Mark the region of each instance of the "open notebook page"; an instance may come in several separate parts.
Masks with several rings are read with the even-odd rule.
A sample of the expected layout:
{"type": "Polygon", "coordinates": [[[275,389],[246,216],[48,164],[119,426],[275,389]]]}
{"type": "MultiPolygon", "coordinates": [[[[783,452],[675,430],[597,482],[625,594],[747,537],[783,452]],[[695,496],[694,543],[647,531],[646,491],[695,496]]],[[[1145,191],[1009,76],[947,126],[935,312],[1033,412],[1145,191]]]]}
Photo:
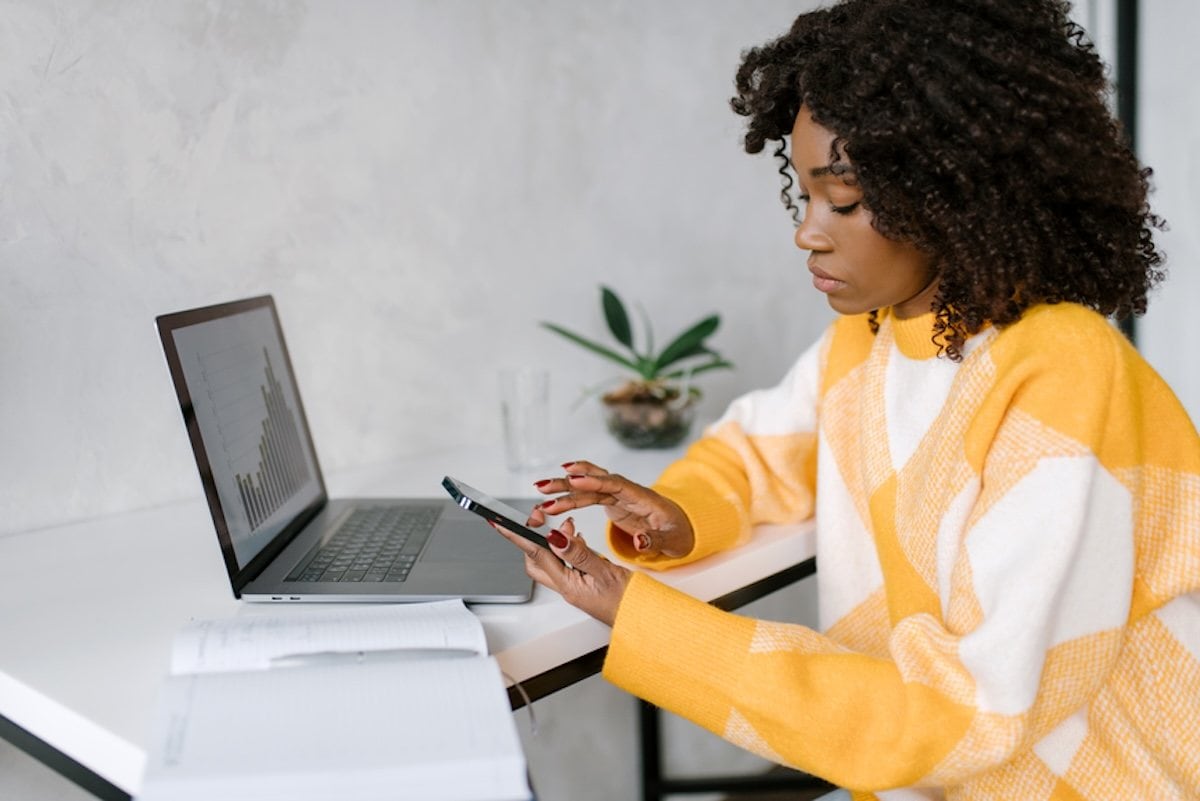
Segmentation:
{"type": "Polygon", "coordinates": [[[530,798],[524,757],[497,665],[492,657],[384,664],[346,664],[283,670],[182,675],[169,677],[152,742],[162,745],[152,751],[139,801],[210,801],[215,798],[293,801],[348,799],[355,801],[513,801],[530,798]]]}
{"type": "Polygon", "coordinates": [[[272,659],[296,655],[335,651],[365,651],[403,649],[467,649],[483,655],[488,651],[482,624],[459,599],[426,603],[390,604],[361,608],[304,609],[301,614],[285,615],[249,614],[222,620],[196,621],[176,635],[173,647],[170,673],[175,674],[270,669],[272,659]]]}

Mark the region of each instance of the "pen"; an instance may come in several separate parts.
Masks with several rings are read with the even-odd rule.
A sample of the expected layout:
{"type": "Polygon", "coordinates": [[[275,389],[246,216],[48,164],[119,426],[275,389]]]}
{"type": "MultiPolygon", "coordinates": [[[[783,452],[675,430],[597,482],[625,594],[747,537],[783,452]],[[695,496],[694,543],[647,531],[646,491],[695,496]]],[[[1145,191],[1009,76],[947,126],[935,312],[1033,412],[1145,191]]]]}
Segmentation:
{"type": "Polygon", "coordinates": [[[370,651],[328,651],[305,653],[287,654],[271,658],[269,667],[293,667],[317,665],[356,664],[387,662],[403,662],[465,657],[481,655],[474,650],[462,648],[415,648],[413,649],[390,649],[370,651]]]}

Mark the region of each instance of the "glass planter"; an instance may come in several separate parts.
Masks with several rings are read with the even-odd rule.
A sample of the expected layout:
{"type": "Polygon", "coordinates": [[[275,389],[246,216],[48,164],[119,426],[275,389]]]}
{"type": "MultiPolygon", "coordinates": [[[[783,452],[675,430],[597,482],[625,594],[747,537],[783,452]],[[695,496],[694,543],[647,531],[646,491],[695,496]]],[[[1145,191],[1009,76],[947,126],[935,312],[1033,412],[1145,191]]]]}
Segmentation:
{"type": "Polygon", "coordinates": [[[625,446],[637,449],[671,448],[681,442],[689,435],[694,419],[696,405],[693,398],[682,401],[640,397],[625,399],[615,399],[604,397],[606,426],[614,437],[625,446]]]}

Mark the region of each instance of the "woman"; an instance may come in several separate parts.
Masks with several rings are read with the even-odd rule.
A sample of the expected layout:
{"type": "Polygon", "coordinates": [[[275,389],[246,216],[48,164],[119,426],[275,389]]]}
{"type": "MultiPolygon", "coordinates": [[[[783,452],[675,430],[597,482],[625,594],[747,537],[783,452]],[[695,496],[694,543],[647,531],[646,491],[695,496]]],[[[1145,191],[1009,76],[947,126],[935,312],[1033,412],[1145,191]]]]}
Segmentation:
{"type": "Polygon", "coordinates": [[[744,542],[756,524],[798,521],[816,514],[821,632],[721,612],[591,552],[568,518],[549,536],[555,551],[578,571],[507,533],[526,552],[529,575],[614,628],[604,673],[614,683],[768,758],[826,778],[862,798],[1200,798],[1200,438],[1174,395],[1104,316],[1143,312],[1148,288],[1160,278],[1146,179],[1105,106],[1103,65],[1056,0],[854,0],[798,18],[788,35],[745,54],[732,107],[749,119],[745,145],[752,154],[773,141],[814,285],[841,315],[776,388],[744,395],[649,489],[580,460],[537,487],[552,498],[532,513],[531,524],[595,503],[606,506],[613,552],[643,567],[663,570],[744,542]],[[788,193],[794,180],[805,210],[788,193]]]}

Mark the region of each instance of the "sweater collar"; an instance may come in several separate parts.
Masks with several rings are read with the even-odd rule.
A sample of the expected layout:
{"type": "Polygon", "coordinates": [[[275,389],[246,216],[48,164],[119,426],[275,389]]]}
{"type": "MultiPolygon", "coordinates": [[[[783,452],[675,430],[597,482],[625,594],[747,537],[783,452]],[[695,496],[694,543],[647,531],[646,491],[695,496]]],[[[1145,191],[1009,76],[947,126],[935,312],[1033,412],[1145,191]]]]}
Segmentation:
{"type": "Polygon", "coordinates": [[[890,309],[880,311],[881,325],[890,325],[893,339],[900,352],[907,357],[916,360],[932,359],[938,355],[939,347],[933,340],[933,330],[935,315],[932,311],[918,316],[904,319],[896,318],[890,309]]]}

